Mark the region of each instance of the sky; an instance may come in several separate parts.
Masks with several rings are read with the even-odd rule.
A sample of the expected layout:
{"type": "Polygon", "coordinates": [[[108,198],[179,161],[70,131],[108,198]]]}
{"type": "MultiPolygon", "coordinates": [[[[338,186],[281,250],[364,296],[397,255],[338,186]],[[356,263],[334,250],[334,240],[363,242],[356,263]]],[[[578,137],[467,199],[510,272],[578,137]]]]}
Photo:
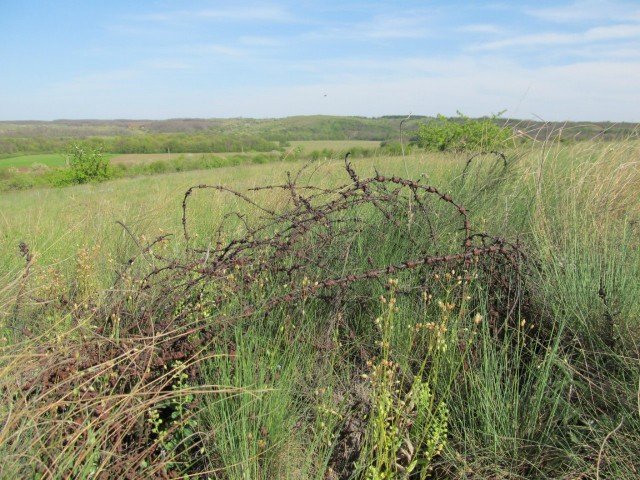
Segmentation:
{"type": "Polygon", "coordinates": [[[303,0],[245,1],[163,0],[0,0],[0,120],[221,118],[238,117],[270,118],[321,114],[375,117],[385,115],[454,115],[459,111],[471,117],[503,113],[505,117],[551,121],[640,121],[640,0],[516,0],[512,1],[408,0],[399,1],[303,0]]]}

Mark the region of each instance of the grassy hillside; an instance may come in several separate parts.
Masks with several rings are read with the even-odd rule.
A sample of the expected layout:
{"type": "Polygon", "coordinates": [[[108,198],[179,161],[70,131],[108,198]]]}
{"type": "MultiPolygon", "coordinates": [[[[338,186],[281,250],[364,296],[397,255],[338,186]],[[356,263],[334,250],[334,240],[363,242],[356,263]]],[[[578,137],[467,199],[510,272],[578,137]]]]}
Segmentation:
{"type": "Polygon", "coordinates": [[[360,159],[275,163],[127,179],[73,187],[0,194],[0,324],[2,331],[0,362],[0,476],[4,478],[295,478],[489,478],[638,478],[640,433],[640,243],[637,230],[640,219],[640,145],[632,139],[610,143],[532,143],[501,155],[428,154],[360,159]]]}

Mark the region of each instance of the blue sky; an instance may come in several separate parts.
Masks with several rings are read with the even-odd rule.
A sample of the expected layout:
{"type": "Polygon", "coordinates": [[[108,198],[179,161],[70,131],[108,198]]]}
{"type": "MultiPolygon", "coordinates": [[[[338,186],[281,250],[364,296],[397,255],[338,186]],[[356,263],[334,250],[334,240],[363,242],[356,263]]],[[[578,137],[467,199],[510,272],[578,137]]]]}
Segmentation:
{"type": "Polygon", "coordinates": [[[0,120],[79,118],[109,118],[156,119],[184,117],[272,117],[319,114],[375,116],[393,114],[454,115],[457,109],[473,117],[506,110],[505,116],[553,121],[572,120],[640,121],[640,0],[401,1],[300,0],[255,2],[151,0],[1,0],[0,9],[0,120]]]}

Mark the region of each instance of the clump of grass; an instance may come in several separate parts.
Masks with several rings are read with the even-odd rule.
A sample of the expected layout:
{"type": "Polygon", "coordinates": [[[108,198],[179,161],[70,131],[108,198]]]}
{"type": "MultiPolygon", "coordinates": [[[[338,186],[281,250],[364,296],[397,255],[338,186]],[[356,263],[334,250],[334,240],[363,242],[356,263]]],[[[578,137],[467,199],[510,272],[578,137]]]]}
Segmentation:
{"type": "Polygon", "coordinates": [[[478,178],[481,188],[468,192],[471,196],[497,180],[484,194],[505,207],[488,212],[477,203],[474,216],[519,237],[530,261],[523,292],[526,298],[512,320],[487,305],[483,307],[489,321],[483,324],[469,370],[455,387],[452,395],[473,400],[473,408],[451,401],[450,441],[447,450],[449,475],[475,479],[498,475],[548,478],[610,475],[616,478],[635,478],[638,468],[638,457],[629,454],[637,423],[637,333],[632,333],[636,309],[637,263],[636,239],[629,235],[629,219],[637,215],[637,203],[629,200],[637,190],[637,142],[612,144],[545,145],[513,164],[514,172],[478,178]],[[599,454],[606,443],[607,461],[599,454]]]}

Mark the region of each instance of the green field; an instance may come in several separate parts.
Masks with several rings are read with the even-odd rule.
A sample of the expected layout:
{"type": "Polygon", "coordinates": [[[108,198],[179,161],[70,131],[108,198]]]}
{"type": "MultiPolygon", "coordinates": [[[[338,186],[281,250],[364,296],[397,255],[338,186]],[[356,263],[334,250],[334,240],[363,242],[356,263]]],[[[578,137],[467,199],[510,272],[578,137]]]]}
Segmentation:
{"type": "Polygon", "coordinates": [[[310,152],[314,150],[321,150],[325,149],[339,151],[346,151],[354,147],[357,147],[371,149],[375,149],[380,147],[380,141],[354,140],[308,140],[306,141],[291,141],[290,144],[294,147],[302,147],[306,152],[310,152]]]}
{"type": "Polygon", "coordinates": [[[114,180],[101,183],[0,193],[0,478],[136,478],[321,479],[444,478],[465,479],[532,478],[636,479],[640,470],[640,197],[640,144],[632,139],[613,142],[531,142],[503,154],[429,153],[415,148],[409,156],[354,158],[348,171],[338,152],[350,147],[375,148],[371,142],[290,142],[309,151],[329,149],[337,153],[326,160],[275,162],[114,180]]]}
{"type": "MultiPolygon", "coordinates": [[[[4,158],[0,159],[0,168],[31,168],[38,165],[44,165],[50,167],[63,167],[66,163],[66,156],[62,154],[38,154],[36,155],[26,155],[4,158]]],[[[301,147],[307,154],[315,150],[323,150],[346,151],[353,147],[375,149],[380,147],[380,141],[350,141],[346,140],[328,141],[322,140],[318,141],[290,141],[292,147],[301,147]]],[[[130,154],[107,154],[113,165],[124,164],[128,165],[149,163],[157,161],[169,161],[181,157],[190,158],[211,154],[204,153],[180,153],[176,154],[166,153],[130,154]]],[[[243,152],[223,152],[215,154],[222,157],[245,154],[243,152]]]]}
{"type": "MultiPolygon", "coordinates": [[[[16,168],[22,170],[32,170],[42,168],[43,165],[47,167],[65,167],[67,156],[64,154],[54,154],[40,154],[16,156],[14,157],[0,158],[0,169],[7,168],[16,168]]],[[[106,158],[113,158],[112,154],[105,154],[106,158]]]]}
{"type": "Polygon", "coordinates": [[[65,165],[66,157],[62,154],[38,154],[34,155],[28,155],[4,158],[0,160],[0,169],[13,167],[14,168],[26,168],[30,169],[38,165],[44,165],[48,167],[60,167],[65,165]]]}

